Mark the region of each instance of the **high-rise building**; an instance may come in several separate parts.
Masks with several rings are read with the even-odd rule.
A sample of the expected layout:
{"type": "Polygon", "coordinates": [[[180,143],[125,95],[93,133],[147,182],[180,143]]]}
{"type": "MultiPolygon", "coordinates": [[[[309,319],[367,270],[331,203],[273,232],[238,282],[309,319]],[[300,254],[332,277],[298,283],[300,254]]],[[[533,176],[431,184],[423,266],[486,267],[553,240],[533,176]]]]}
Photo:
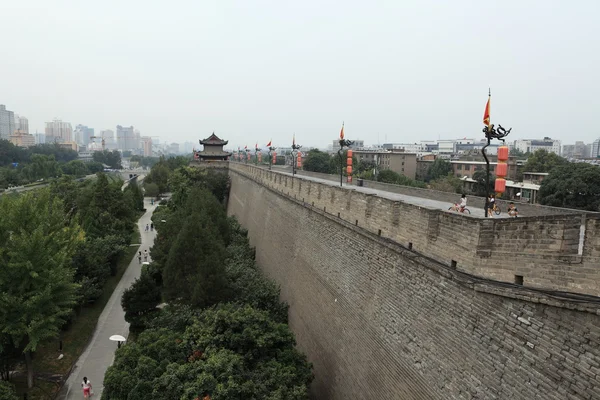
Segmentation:
{"type": "Polygon", "coordinates": [[[598,157],[600,154],[600,138],[598,138],[592,143],[592,147],[590,157],[593,158],[598,158],[598,157]]]}
{"type": "Polygon", "coordinates": [[[119,150],[125,151],[130,150],[130,151],[140,149],[139,138],[139,131],[134,131],[134,126],[124,127],[118,124],[116,133],[117,135],[117,146],[119,150]]]}
{"type": "Polygon", "coordinates": [[[14,112],[7,110],[5,105],[0,104],[0,139],[9,140],[10,135],[14,133],[15,129],[14,112]]]}
{"type": "Polygon", "coordinates": [[[38,144],[44,144],[46,143],[45,139],[45,135],[46,134],[37,132],[33,134],[36,146],[38,144]]]}
{"type": "Polygon", "coordinates": [[[531,140],[514,140],[514,147],[515,149],[525,153],[533,153],[538,150],[542,149],[556,154],[561,156],[561,141],[557,140],[553,140],[546,136],[543,140],[529,139],[531,140]]]}
{"type": "Polygon", "coordinates": [[[73,142],[73,132],[72,128],[71,123],[61,121],[63,120],[55,119],[51,122],[46,122],[45,134],[46,138],[46,143],[68,143],[73,142]]]}
{"type": "Polygon", "coordinates": [[[14,115],[15,127],[15,132],[19,131],[18,132],[27,134],[29,133],[28,120],[26,117],[20,116],[16,114],[14,115]]]}
{"type": "Polygon", "coordinates": [[[141,143],[143,152],[143,156],[148,157],[152,156],[152,138],[148,136],[142,136],[141,139],[141,143]]]}
{"type": "Polygon", "coordinates": [[[192,142],[184,142],[183,147],[181,150],[186,154],[191,154],[194,150],[194,143],[192,142]]]}
{"type": "Polygon", "coordinates": [[[179,144],[177,143],[171,143],[169,146],[168,152],[171,154],[179,154],[180,149],[179,148],[179,144]]]}
{"type": "Polygon", "coordinates": [[[76,126],[76,127],[73,133],[74,137],[74,141],[79,145],[84,146],[88,146],[91,141],[91,137],[94,136],[94,128],[90,128],[86,126],[80,124],[76,126]]]}

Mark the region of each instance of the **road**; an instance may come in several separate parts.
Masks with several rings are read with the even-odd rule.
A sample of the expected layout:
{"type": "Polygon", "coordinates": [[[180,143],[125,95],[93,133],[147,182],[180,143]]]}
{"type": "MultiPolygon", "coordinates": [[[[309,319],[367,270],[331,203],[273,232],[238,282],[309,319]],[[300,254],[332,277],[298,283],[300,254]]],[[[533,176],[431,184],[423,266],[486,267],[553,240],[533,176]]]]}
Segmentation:
{"type": "MultiPolygon", "coordinates": [[[[381,190],[366,187],[362,187],[344,183],[343,187],[367,194],[374,194],[380,197],[396,201],[401,201],[410,204],[427,208],[452,212],[447,210],[451,206],[448,202],[425,198],[389,192],[381,190]]],[[[339,183],[330,180],[302,175],[296,175],[297,177],[308,180],[332,186],[336,186],[339,187],[339,183]]],[[[483,208],[479,208],[467,206],[471,213],[470,216],[477,218],[484,218],[484,212],[483,208]]],[[[493,215],[494,218],[509,218],[505,212],[498,216],[493,215]]],[[[285,175],[292,176],[292,173],[281,171],[275,171],[285,175]]],[[[457,194],[457,202],[461,199],[457,194]]]]}
{"type": "MultiPolygon", "coordinates": [[[[30,186],[21,186],[10,188],[5,189],[4,191],[0,192],[0,195],[7,193],[19,193],[23,192],[42,188],[46,187],[51,183],[46,183],[38,185],[30,186]]],[[[141,175],[139,170],[120,170],[120,174],[123,180],[127,181],[130,179],[128,174],[133,173],[140,174],[137,182],[141,182],[146,175],[141,175]]],[[[85,180],[95,178],[96,176],[95,174],[91,174],[84,177],[85,180]]],[[[127,185],[125,184],[123,188],[127,185]]]]}
{"type": "MultiPolygon", "coordinates": [[[[121,299],[123,292],[141,275],[141,268],[136,255],[132,260],[101,314],[92,338],[86,349],[78,359],[58,398],[63,400],[82,399],[82,392],[80,386],[84,376],[91,380],[94,393],[93,398],[100,399],[103,388],[103,380],[106,370],[114,362],[114,354],[118,344],[109,340],[111,335],[121,335],[127,338],[129,331],[129,325],[124,318],[124,312],[121,306],[121,299]]],[[[150,224],[150,218],[157,205],[150,205],[150,199],[145,197],[144,201],[147,212],[138,220],[138,226],[142,238],[139,250],[150,249],[156,236],[156,231],[150,232],[144,232],[146,224],[150,224]]]]}

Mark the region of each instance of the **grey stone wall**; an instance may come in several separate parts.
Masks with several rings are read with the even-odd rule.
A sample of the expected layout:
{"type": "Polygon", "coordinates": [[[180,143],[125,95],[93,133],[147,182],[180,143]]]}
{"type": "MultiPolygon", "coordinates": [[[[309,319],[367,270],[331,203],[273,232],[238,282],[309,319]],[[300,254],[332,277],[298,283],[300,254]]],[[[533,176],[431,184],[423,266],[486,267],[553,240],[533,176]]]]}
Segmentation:
{"type": "Polygon", "coordinates": [[[458,270],[484,277],[513,283],[521,276],[526,286],[596,295],[600,295],[600,255],[584,246],[600,248],[598,241],[600,232],[595,228],[598,215],[586,214],[552,215],[507,219],[483,219],[445,211],[426,208],[357,191],[307,180],[300,176],[293,177],[260,168],[233,163],[229,169],[239,172],[276,191],[327,212],[376,234],[405,246],[411,245],[415,250],[447,265],[456,264],[458,270]]]}
{"type": "MultiPolygon", "coordinates": [[[[258,172],[253,177],[265,179],[263,186],[241,174],[245,170],[230,168],[232,184],[227,213],[236,216],[249,231],[251,243],[257,248],[257,261],[263,270],[281,286],[283,299],[290,304],[289,320],[300,347],[314,364],[316,378],[311,390],[315,399],[444,399],[600,399],[600,321],[598,304],[590,302],[572,302],[511,285],[499,285],[480,280],[403,247],[388,237],[380,236],[368,220],[382,217],[378,210],[381,198],[355,200],[356,193],[332,190],[304,181],[258,172]],[[358,224],[350,216],[348,208],[362,215],[358,224]]],[[[477,246],[480,226],[469,222],[463,228],[471,230],[458,246],[477,246]]],[[[421,227],[425,235],[442,235],[447,220],[437,218],[435,222],[421,227]]],[[[403,225],[404,205],[394,203],[389,216],[390,224],[403,225]]],[[[429,212],[412,216],[422,222],[432,218],[429,212]]],[[[432,246],[448,246],[440,241],[432,246]]]]}

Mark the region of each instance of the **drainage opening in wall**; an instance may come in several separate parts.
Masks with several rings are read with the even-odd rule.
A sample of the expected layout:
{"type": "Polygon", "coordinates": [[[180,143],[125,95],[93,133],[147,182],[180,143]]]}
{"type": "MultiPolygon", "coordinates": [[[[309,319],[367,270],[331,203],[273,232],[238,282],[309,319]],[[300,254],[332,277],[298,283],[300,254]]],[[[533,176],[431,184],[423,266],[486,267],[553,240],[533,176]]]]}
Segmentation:
{"type": "Polygon", "coordinates": [[[355,225],[358,226],[358,220],[355,220],[355,225]]]}
{"type": "Polygon", "coordinates": [[[455,260],[451,260],[451,268],[456,269],[457,263],[455,260]]]}
{"type": "Polygon", "coordinates": [[[523,285],[523,276],[519,275],[515,275],[515,284],[519,285],[523,285]]]}
{"type": "Polygon", "coordinates": [[[410,242],[408,244],[408,249],[411,250],[412,250],[413,244],[414,243],[410,242]]]}
{"type": "Polygon", "coordinates": [[[382,236],[381,235],[382,232],[380,228],[378,231],[378,236],[382,236]]]}
{"type": "Polygon", "coordinates": [[[338,211],[337,215],[339,219],[340,217],[340,213],[338,211]]]}

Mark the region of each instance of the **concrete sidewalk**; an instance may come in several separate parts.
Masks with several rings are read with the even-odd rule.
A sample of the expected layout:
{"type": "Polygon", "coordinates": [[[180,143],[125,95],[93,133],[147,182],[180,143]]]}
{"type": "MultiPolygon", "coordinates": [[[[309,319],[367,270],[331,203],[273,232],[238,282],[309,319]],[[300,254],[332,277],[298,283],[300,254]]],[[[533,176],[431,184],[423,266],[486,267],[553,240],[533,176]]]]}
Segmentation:
{"type": "MultiPolygon", "coordinates": [[[[118,284],[99,318],[93,337],[87,347],[78,360],[62,390],[57,398],[66,400],[83,398],[81,384],[84,376],[91,380],[94,393],[93,398],[99,399],[103,389],[103,380],[106,370],[113,362],[118,343],[110,341],[109,337],[116,334],[128,337],[129,325],[124,318],[124,312],[121,306],[121,298],[123,293],[140,275],[142,266],[139,262],[136,254],[118,284]]],[[[143,199],[147,211],[138,222],[138,226],[142,239],[139,251],[149,250],[155,239],[156,231],[150,232],[145,232],[146,225],[151,223],[150,218],[157,205],[150,206],[150,199],[143,199]]]]}

